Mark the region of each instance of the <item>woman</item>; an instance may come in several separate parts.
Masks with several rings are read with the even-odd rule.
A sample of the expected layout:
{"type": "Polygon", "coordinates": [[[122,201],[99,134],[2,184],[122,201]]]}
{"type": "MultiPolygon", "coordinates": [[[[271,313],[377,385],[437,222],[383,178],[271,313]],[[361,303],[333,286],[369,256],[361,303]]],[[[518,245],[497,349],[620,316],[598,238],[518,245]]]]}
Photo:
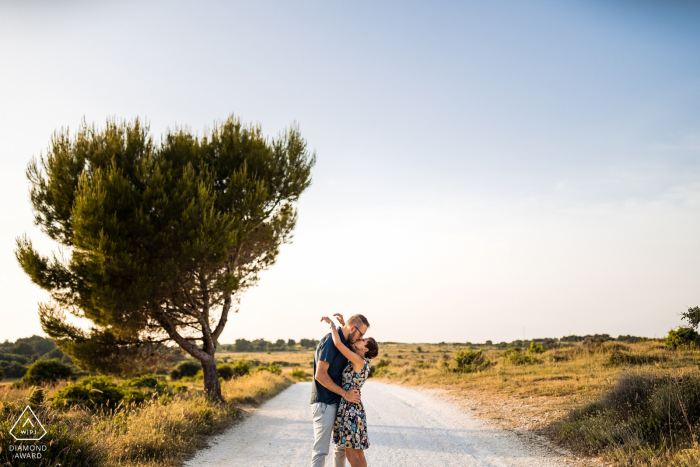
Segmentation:
{"type": "MultiPolygon", "coordinates": [[[[346,458],[352,467],[368,467],[363,450],[368,448],[369,444],[365,411],[362,403],[358,404],[350,403],[342,398],[338,406],[337,415],[333,431],[333,437],[334,443],[345,448],[346,458]]],[[[324,316],[321,320],[331,325],[332,336],[334,344],[338,349],[349,361],[342,375],[342,386],[345,391],[355,389],[359,391],[369,375],[370,369],[369,360],[378,355],[378,345],[373,338],[361,339],[354,344],[350,344],[351,348],[342,343],[336,327],[332,320],[324,316]]],[[[335,314],[342,326],[344,322],[341,314],[335,314]]]]}

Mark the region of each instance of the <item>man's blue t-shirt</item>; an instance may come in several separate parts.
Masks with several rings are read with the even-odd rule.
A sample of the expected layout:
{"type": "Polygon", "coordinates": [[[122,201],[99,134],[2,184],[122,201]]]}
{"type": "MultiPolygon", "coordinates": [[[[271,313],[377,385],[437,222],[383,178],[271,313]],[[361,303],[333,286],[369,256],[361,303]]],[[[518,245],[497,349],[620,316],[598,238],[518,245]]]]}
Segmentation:
{"type": "MultiPolygon", "coordinates": [[[[321,402],[328,404],[339,404],[341,396],[329,390],[319,383],[315,378],[317,369],[318,361],[324,361],[329,362],[328,373],[333,382],[342,387],[342,373],[347,365],[348,360],[337,348],[333,342],[332,335],[330,332],[320,341],[315,351],[314,364],[314,376],[312,388],[311,404],[321,402]]],[[[347,342],[340,327],[337,327],[341,342],[347,345],[347,342]]]]}

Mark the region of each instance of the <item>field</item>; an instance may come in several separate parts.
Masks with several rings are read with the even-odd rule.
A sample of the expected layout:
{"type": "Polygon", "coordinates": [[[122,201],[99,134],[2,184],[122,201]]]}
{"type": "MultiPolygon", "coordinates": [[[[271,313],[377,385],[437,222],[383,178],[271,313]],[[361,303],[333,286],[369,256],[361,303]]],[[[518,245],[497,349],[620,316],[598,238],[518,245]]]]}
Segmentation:
{"type": "MultiPolygon", "coordinates": [[[[373,362],[375,378],[394,383],[443,390],[445,396],[462,404],[466,409],[510,429],[542,435],[582,455],[598,456],[604,461],[616,465],[690,466],[699,464],[694,432],[700,430],[697,420],[686,424],[686,417],[675,421],[679,426],[671,430],[667,437],[655,444],[640,438],[638,433],[619,434],[621,420],[602,422],[589,434],[580,431],[581,421],[575,419],[578,410],[592,405],[619,386],[621,379],[636,375],[658,379],[667,376],[678,378],[698,376],[699,350],[695,347],[672,350],[659,339],[631,342],[590,338],[586,342],[568,343],[558,342],[548,348],[540,346],[528,352],[526,344],[519,352],[491,345],[380,343],[380,354],[373,362]],[[454,358],[462,356],[462,368],[454,358]],[[476,363],[466,363],[472,357],[476,363]]],[[[296,365],[310,373],[313,352],[274,352],[268,353],[228,353],[229,359],[246,358],[287,363],[284,369],[296,365]]],[[[591,422],[600,422],[594,417],[590,417],[591,422]]],[[[700,385],[693,390],[700,394],[700,385]]]]}
{"type": "Polygon", "coordinates": [[[68,408],[53,407],[48,399],[66,386],[66,382],[45,386],[45,402],[31,402],[33,387],[18,388],[11,384],[0,385],[0,466],[108,466],[115,465],[147,467],[177,466],[197,449],[205,445],[206,436],[219,432],[239,419],[248,406],[256,405],[274,396],[294,382],[289,378],[264,371],[223,382],[222,389],[226,402],[222,404],[214,403],[204,397],[200,381],[192,381],[179,386],[187,386],[187,391],[169,384],[162,393],[140,404],[121,404],[115,408],[91,409],[79,405],[68,408]],[[41,461],[16,459],[9,446],[19,444],[8,433],[28,402],[32,405],[42,423],[48,432],[43,441],[49,446],[41,461]]]}
{"type": "MultiPolygon", "coordinates": [[[[522,433],[542,435],[582,456],[597,457],[613,465],[637,466],[646,465],[687,467],[700,464],[700,454],[695,435],[700,429],[700,351],[695,344],[672,349],[659,339],[619,340],[593,337],[575,343],[551,339],[497,345],[444,343],[428,344],[379,343],[379,356],[372,361],[373,377],[390,383],[435,389],[478,416],[522,433]]],[[[54,447],[68,454],[59,459],[64,465],[176,466],[191,453],[204,445],[206,436],[230,426],[247,406],[258,404],[297,381],[308,381],[312,378],[313,350],[297,346],[280,351],[218,352],[218,363],[231,364],[244,360],[250,363],[252,374],[222,382],[226,404],[214,404],[203,397],[201,379],[197,374],[174,381],[164,374],[156,375],[164,391],[141,405],[126,404],[115,409],[94,411],[80,406],[62,410],[45,401],[37,406],[41,417],[54,426],[66,426],[66,431],[53,433],[54,447]],[[280,376],[273,372],[254,370],[279,366],[280,376]]],[[[32,393],[32,387],[19,388],[6,379],[0,387],[0,412],[5,425],[17,417],[32,393]]],[[[0,428],[0,465],[14,465],[7,456],[9,443],[8,426],[0,428]]],[[[48,400],[68,383],[44,386],[48,400]]]]}

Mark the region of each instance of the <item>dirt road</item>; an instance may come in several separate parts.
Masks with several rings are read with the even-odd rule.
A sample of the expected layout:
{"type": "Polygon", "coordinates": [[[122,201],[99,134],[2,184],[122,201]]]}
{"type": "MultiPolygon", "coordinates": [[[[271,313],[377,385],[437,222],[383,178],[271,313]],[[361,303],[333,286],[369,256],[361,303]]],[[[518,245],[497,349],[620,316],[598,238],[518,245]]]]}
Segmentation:
{"type": "MultiPolygon", "coordinates": [[[[542,441],[527,439],[478,419],[453,404],[422,390],[370,381],[363,387],[362,396],[367,412],[370,446],[366,453],[369,467],[426,466],[548,467],[582,465],[570,456],[549,447],[542,441]]],[[[311,383],[298,383],[259,408],[248,419],[213,439],[210,447],[201,451],[187,463],[187,467],[224,466],[274,467],[279,466],[309,466],[313,436],[309,399],[311,383]]],[[[327,465],[333,464],[329,456],[327,465]]]]}

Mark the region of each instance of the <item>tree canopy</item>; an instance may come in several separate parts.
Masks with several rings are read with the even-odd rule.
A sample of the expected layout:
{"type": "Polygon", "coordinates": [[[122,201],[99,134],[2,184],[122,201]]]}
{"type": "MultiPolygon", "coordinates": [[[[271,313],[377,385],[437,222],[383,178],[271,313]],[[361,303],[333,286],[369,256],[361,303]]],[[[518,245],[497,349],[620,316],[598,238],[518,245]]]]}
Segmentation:
{"type": "Polygon", "coordinates": [[[260,126],[244,125],[233,115],[200,137],[183,128],[170,129],[157,144],[150,135],[148,126],[136,119],[132,122],[109,120],[103,130],[84,122],[73,136],[67,129],[55,132],[46,154],[30,162],[27,169],[35,223],[61,246],[61,255],[48,257],[37,252],[26,235],[16,238],[16,259],[32,281],[51,293],[51,300],[38,306],[43,330],[82,368],[117,374],[130,373],[138,362],[145,362],[171,350],[166,344],[174,342],[202,363],[206,391],[210,396],[221,399],[214,356],[217,342],[241,293],[258,282],[259,272],[274,264],[281,244],[289,242],[297,218],[295,204],[302,192],[311,184],[311,169],[316,160],[295,125],[275,138],[264,138],[260,126]],[[66,314],[88,319],[93,326],[87,331],[71,323],[66,314]]]}

